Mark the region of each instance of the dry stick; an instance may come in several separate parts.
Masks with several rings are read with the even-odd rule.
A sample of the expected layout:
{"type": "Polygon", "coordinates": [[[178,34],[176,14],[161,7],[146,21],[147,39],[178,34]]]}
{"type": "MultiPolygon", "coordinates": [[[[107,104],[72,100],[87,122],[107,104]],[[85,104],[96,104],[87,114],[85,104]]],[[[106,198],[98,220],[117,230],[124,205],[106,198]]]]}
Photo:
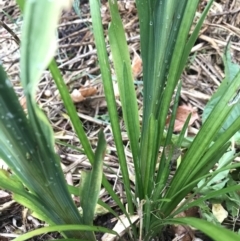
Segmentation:
{"type": "Polygon", "coordinates": [[[215,16],[219,16],[229,14],[234,14],[240,12],[240,8],[238,8],[238,9],[230,11],[223,12],[221,13],[211,14],[210,17],[215,16]]]}
{"type": "MultiPolygon", "coordinates": [[[[0,26],[1,26],[11,35],[18,46],[20,46],[20,40],[18,36],[13,32],[11,28],[7,27],[9,26],[7,25],[3,22],[0,20],[0,26]]],[[[14,64],[18,62],[18,59],[17,59],[15,60],[14,60],[8,69],[9,70],[14,64]]]]}
{"type": "Polygon", "coordinates": [[[0,25],[8,31],[12,36],[17,44],[20,45],[20,40],[17,35],[13,32],[11,28],[8,27],[5,23],[0,20],[0,25]]]}

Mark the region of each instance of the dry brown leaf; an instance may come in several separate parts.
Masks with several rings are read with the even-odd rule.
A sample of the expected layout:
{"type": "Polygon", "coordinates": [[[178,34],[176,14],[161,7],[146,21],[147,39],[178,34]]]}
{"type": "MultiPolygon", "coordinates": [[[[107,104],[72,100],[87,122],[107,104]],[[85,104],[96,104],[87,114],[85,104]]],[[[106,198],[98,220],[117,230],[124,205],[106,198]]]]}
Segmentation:
{"type": "MultiPolygon", "coordinates": [[[[172,241],[178,240],[181,241],[192,241],[192,237],[194,237],[194,234],[190,227],[189,227],[182,225],[172,225],[171,227],[175,235],[175,237],[172,241]]],[[[182,212],[178,214],[174,217],[186,217],[186,213],[184,212],[182,212]]]]}
{"type": "Polygon", "coordinates": [[[5,237],[0,235],[0,240],[3,241],[9,241],[9,239],[5,237]]]}
{"type": "MultiPolygon", "coordinates": [[[[179,106],[177,110],[175,123],[174,126],[174,132],[178,132],[181,131],[184,125],[185,121],[186,121],[189,114],[191,114],[191,117],[189,122],[189,126],[191,126],[194,122],[195,121],[199,119],[199,116],[197,112],[194,108],[191,107],[186,105],[181,105],[183,106],[179,106]]],[[[167,118],[166,123],[167,127],[169,125],[171,117],[171,115],[170,114],[167,118]]]]}
{"type": "Polygon", "coordinates": [[[132,72],[135,80],[141,73],[142,71],[142,60],[140,56],[135,52],[134,55],[134,57],[132,61],[132,72]]]}
{"type": "MultiPolygon", "coordinates": [[[[195,235],[194,237],[195,232],[193,228],[189,226],[181,225],[172,225],[171,227],[174,232],[176,237],[171,241],[173,241],[177,240],[182,241],[191,241],[196,240],[195,235]]],[[[199,218],[199,208],[196,206],[194,206],[176,215],[175,217],[192,217],[199,218]]]]}
{"type": "Polygon", "coordinates": [[[97,93],[97,89],[95,87],[91,87],[85,88],[87,87],[83,87],[79,89],[80,92],[82,96],[86,98],[87,97],[89,97],[95,95],[97,93]]]}
{"type": "Polygon", "coordinates": [[[175,235],[176,238],[173,239],[173,241],[177,240],[180,241],[192,241],[194,237],[194,233],[192,229],[188,227],[183,225],[174,225],[173,228],[175,235]]]}
{"type": "Polygon", "coordinates": [[[195,206],[192,207],[184,211],[187,217],[192,217],[199,218],[199,207],[195,206]]]}
{"type": "Polygon", "coordinates": [[[83,87],[79,89],[74,89],[70,95],[71,95],[72,100],[76,103],[78,103],[83,101],[88,97],[95,95],[97,93],[97,89],[94,87],[83,87]]]}
{"type": "Polygon", "coordinates": [[[228,217],[228,213],[223,207],[221,204],[213,204],[212,207],[212,212],[213,214],[220,223],[221,223],[225,220],[224,219],[228,217]]]}
{"type": "Polygon", "coordinates": [[[105,108],[107,107],[107,103],[105,99],[99,99],[95,98],[97,99],[92,99],[91,102],[87,103],[90,105],[88,106],[94,109],[95,109],[97,105],[99,109],[100,108],[105,108]]]}
{"type": "Polygon", "coordinates": [[[19,101],[20,101],[20,104],[24,110],[27,109],[26,98],[24,95],[19,101]]]}

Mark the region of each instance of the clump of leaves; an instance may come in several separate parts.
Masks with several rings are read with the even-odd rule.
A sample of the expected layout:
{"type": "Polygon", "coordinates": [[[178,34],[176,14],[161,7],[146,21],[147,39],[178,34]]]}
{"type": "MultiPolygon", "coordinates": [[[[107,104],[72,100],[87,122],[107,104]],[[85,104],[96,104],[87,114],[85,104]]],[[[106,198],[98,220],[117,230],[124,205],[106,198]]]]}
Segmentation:
{"type": "MultiPolygon", "coordinates": [[[[0,114],[1,136],[0,155],[13,171],[15,175],[10,175],[4,171],[0,172],[2,178],[0,185],[4,188],[12,191],[16,200],[33,210],[42,219],[54,226],[27,234],[17,240],[21,240],[37,233],[56,230],[61,231],[67,237],[74,237],[95,240],[93,231],[114,232],[92,226],[94,211],[97,202],[117,216],[107,205],[97,199],[101,182],[127,218],[133,232],[133,239],[149,240],[159,235],[165,225],[175,223],[192,225],[205,232],[211,237],[220,240],[236,240],[238,236],[234,233],[204,221],[193,218],[175,218],[176,215],[190,207],[197,206],[205,200],[227,193],[231,193],[239,189],[239,185],[233,185],[209,192],[204,196],[190,202],[196,193],[200,193],[217,174],[240,165],[227,165],[234,157],[234,153],[221,168],[212,173],[208,173],[229,148],[231,138],[238,131],[239,115],[221,132],[222,124],[234,110],[234,106],[228,104],[238,90],[240,83],[240,71],[236,72],[233,76],[226,75],[225,90],[214,104],[198,134],[190,144],[169,184],[169,177],[174,151],[183,145],[184,136],[190,117],[187,120],[180,134],[174,137],[173,133],[181,87],[179,79],[205,17],[213,1],[209,2],[191,35],[189,34],[199,1],[153,0],[154,1],[136,0],[137,9],[140,21],[141,53],[143,64],[143,101],[144,107],[142,124],[140,121],[129,53],[122,23],[116,1],[109,0],[111,19],[108,33],[115,71],[117,79],[124,120],[130,144],[135,171],[135,189],[131,189],[128,167],[123,146],[108,56],[101,21],[100,4],[98,0],[90,0],[93,29],[112,130],[116,146],[128,207],[127,211],[102,172],[102,162],[106,143],[102,134],[99,135],[98,147],[94,153],[84,131],[56,62],[52,59],[56,43],[55,32],[61,9],[66,5],[67,1],[43,1],[26,1],[21,50],[21,79],[27,100],[28,120],[23,112],[8,79],[1,68],[1,86],[4,91],[0,98],[0,114]],[[56,83],[77,135],[80,140],[86,155],[92,165],[92,172],[88,175],[83,174],[82,186],[79,192],[82,200],[82,216],[78,211],[72,200],[63,176],[59,158],[54,151],[53,133],[45,115],[36,104],[34,98],[36,87],[43,71],[47,65],[56,83]],[[175,89],[177,89],[169,125],[167,130],[165,125],[173,94],[175,89]],[[137,233],[137,224],[131,221],[132,215],[139,210],[140,231],[137,233]],[[191,196],[187,201],[181,202],[190,192],[191,196]],[[82,224],[80,225],[67,225],[63,224],[82,224]],[[158,155],[161,147],[162,153],[158,155]]],[[[25,1],[19,1],[21,8],[25,1]]]]}

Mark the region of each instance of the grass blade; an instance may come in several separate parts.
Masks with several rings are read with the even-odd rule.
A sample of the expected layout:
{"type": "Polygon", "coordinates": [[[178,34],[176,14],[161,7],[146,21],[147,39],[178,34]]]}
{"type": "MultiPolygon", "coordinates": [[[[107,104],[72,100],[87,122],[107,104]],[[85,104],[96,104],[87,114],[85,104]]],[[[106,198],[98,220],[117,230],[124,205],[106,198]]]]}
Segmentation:
{"type": "Polygon", "coordinates": [[[188,58],[191,50],[198,37],[199,33],[204,21],[211,6],[212,6],[213,0],[210,0],[202,13],[200,18],[195,27],[193,32],[188,40],[187,45],[186,43],[185,49],[183,53],[181,64],[179,66],[179,75],[181,74],[184,68],[188,58]]]}
{"type": "MultiPolygon", "coordinates": [[[[72,101],[70,96],[66,85],[63,79],[56,63],[53,59],[49,66],[49,69],[57,86],[65,106],[77,135],[83,146],[85,153],[87,156],[91,164],[95,163],[94,162],[94,154],[88,139],[83,129],[81,121],[78,116],[76,112],[75,107],[72,101]]],[[[103,185],[111,196],[121,209],[125,214],[127,212],[126,211],[119,198],[115,193],[112,188],[105,176],[104,177],[103,175],[102,180],[103,185]]]]}
{"type": "Polygon", "coordinates": [[[82,123],[77,114],[76,109],[71,98],[67,87],[64,81],[60,71],[55,60],[52,60],[50,64],[49,65],[49,69],[57,86],[58,89],[64,104],[70,117],[72,124],[77,135],[83,147],[84,151],[88,158],[91,164],[93,164],[94,160],[94,154],[88,139],[84,131],[82,123]]]}
{"type": "Polygon", "coordinates": [[[199,219],[195,218],[177,218],[173,220],[171,221],[173,222],[168,222],[169,224],[171,223],[189,225],[193,226],[199,230],[200,230],[206,234],[211,238],[218,241],[226,241],[226,240],[230,241],[234,241],[239,240],[239,235],[224,228],[220,226],[212,224],[211,223],[204,220],[199,219]]]}
{"type": "Polygon", "coordinates": [[[91,173],[82,173],[82,179],[80,187],[81,193],[80,191],[81,206],[83,210],[83,220],[84,224],[88,224],[92,225],[93,223],[94,215],[97,202],[101,186],[102,179],[103,173],[103,160],[105,153],[106,147],[106,143],[102,129],[99,134],[98,144],[96,150],[94,163],[90,172],[91,173]]]}
{"type": "Polygon", "coordinates": [[[138,110],[136,94],[134,87],[133,80],[132,72],[129,53],[124,31],[117,5],[117,1],[109,1],[110,10],[112,21],[109,28],[109,37],[110,45],[112,52],[114,65],[117,77],[117,80],[119,88],[124,120],[126,127],[130,143],[135,169],[136,182],[137,187],[136,188],[139,193],[142,189],[138,156],[139,150],[139,144],[140,131],[138,110]]]}
{"type": "MultiPolygon", "coordinates": [[[[44,227],[33,231],[27,232],[29,233],[24,234],[19,237],[14,239],[13,241],[24,241],[29,239],[35,236],[40,235],[45,233],[58,231],[59,232],[71,230],[72,231],[79,231],[77,230],[86,231],[84,230],[93,232],[94,231],[98,232],[114,234],[115,235],[119,235],[114,231],[110,230],[106,228],[94,226],[84,225],[56,225],[54,226],[44,227]]],[[[86,240],[84,239],[79,239],[82,240],[86,240]]]]}
{"type": "Polygon", "coordinates": [[[133,214],[133,205],[132,198],[130,190],[130,184],[128,172],[126,159],[123,147],[121,134],[116,104],[111,75],[111,72],[108,60],[108,57],[106,49],[105,41],[103,33],[103,29],[101,21],[101,17],[99,3],[97,0],[90,0],[91,16],[95,16],[92,18],[93,24],[93,29],[99,61],[101,71],[102,75],[104,90],[106,94],[107,92],[106,99],[111,123],[115,142],[116,144],[118,156],[123,176],[123,180],[127,196],[127,200],[129,205],[129,212],[133,214]]]}

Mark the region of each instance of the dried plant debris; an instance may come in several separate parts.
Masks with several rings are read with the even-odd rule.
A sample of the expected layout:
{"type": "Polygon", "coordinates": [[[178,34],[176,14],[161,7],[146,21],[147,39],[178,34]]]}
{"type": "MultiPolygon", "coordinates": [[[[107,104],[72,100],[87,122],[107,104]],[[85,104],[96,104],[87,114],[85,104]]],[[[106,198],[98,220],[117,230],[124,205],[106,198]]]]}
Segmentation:
{"type": "MultiPolygon", "coordinates": [[[[124,198],[124,188],[119,180],[120,172],[114,143],[109,121],[93,35],[91,29],[91,19],[88,1],[80,0],[80,15],[73,10],[63,13],[58,27],[59,47],[55,57],[74,101],[79,117],[82,121],[88,137],[93,147],[96,146],[99,127],[103,127],[108,145],[104,168],[105,175],[114,185],[116,192],[124,198]]],[[[181,95],[180,106],[178,110],[181,121],[185,120],[187,115],[191,112],[193,117],[190,123],[187,134],[195,135],[201,125],[201,115],[204,107],[224,78],[224,71],[221,57],[228,40],[232,35],[231,49],[233,61],[240,64],[240,1],[234,0],[220,0],[215,1],[202,28],[199,36],[193,48],[185,70],[181,77],[183,84],[181,95]]],[[[74,132],[55,85],[48,71],[46,70],[39,85],[37,93],[36,100],[47,115],[54,129],[56,140],[64,141],[69,146],[56,144],[56,148],[62,160],[63,168],[69,182],[78,185],[80,177],[79,170],[89,168],[90,164],[86,159],[85,155],[80,152],[82,148],[74,132]]],[[[15,0],[1,0],[0,5],[1,9],[0,16],[0,58],[14,87],[23,108],[26,109],[26,103],[19,77],[19,40],[22,21],[21,13],[15,4],[15,0]]],[[[136,88],[140,113],[142,109],[142,86],[141,82],[142,74],[142,63],[140,51],[140,44],[139,27],[136,8],[133,0],[118,1],[120,13],[122,17],[131,56],[133,76],[136,81],[136,88]]],[[[20,206],[10,202],[10,207],[3,211],[0,222],[0,240],[9,240],[7,236],[2,233],[12,234],[14,238],[22,224],[13,225],[12,218],[23,220],[20,206]]],[[[126,145],[126,151],[130,173],[133,168],[131,152],[128,148],[128,140],[126,136],[126,132],[122,118],[120,118],[123,140],[126,145]]],[[[101,11],[106,37],[110,18],[107,1],[102,1],[101,11]]],[[[239,217],[232,217],[229,213],[222,223],[231,229],[239,224],[239,217]]],[[[11,196],[3,191],[0,195],[1,207],[9,204],[11,196]]],[[[114,86],[119,115],[122,116],[117,84],[115,81],[114,86]]],[[[25,225],[25,230],[36,229],[36,222],[30,218],[25,225]]],[[[196,15],[197,20],[208,1],[201,0],[196,15]]],[[[107,202],[109,198],[106,192],[102,190],[101,199],[107,202]]],[[[175,131],[180,131],[182,127],[182,123],[175,126],[175,131]]],[[[176,234],[180,235],[194,237],[191,230],[186,234],[176,234]]],[[[50,236],[44,236],[37,240],[47,240],[50,236]]],[[[112,74],[115,79],[113,69],[112,74]]]]}

